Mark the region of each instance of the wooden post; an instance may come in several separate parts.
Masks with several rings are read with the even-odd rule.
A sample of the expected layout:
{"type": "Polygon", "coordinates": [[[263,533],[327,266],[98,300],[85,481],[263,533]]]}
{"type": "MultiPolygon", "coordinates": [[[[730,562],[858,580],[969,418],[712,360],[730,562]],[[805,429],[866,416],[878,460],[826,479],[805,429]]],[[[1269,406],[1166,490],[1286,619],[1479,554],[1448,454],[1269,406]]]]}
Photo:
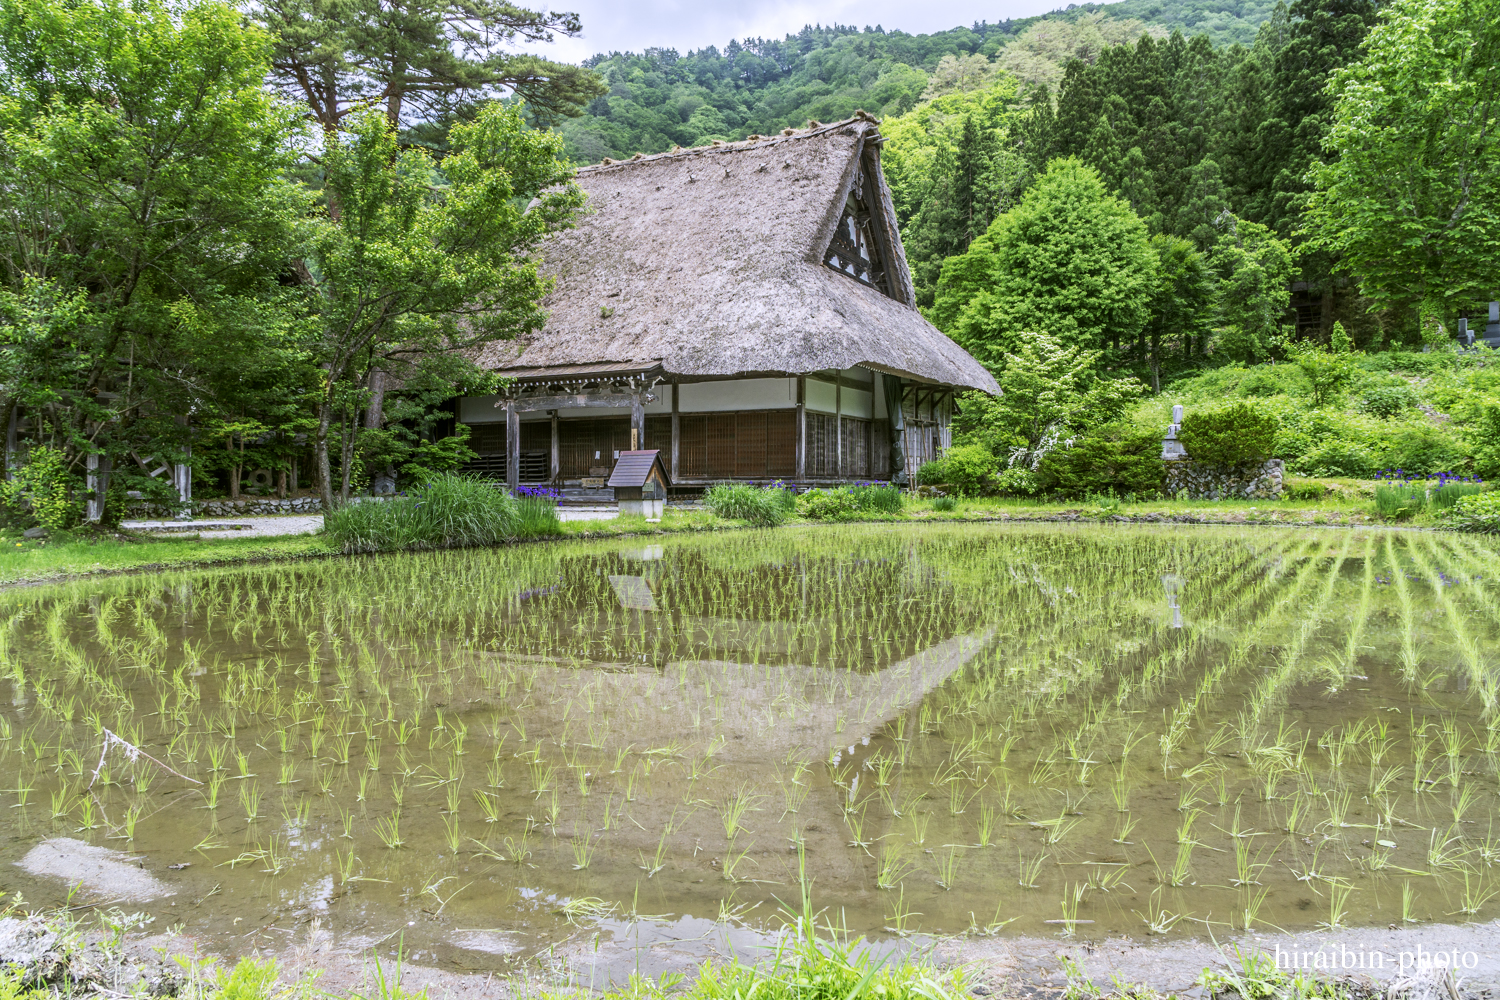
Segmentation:
{"type": "Polygon", "coordinates": [[[558,413],[554,410],[551,415],[551,430],[550,479],[555,484],[561,479],[560,464],[560,441],[559,420],[558,413]]]}
{"type": "Polygon", "coordinates": [[[844,458],[842,432],[842,375],[840,370],[835,369],[835,416],[836,476],[841,482],[844,477],[844,458]]]}
{"type": "Polygon", "coordinates": [[[643,448],[645,436],[644,413],[644,406],[641,393],[637,392],[632,395],[631,402],[631,450],[639,450],[643,448]]]}
{"type": "Polygon", "coordinates": [[[678,481],[679,477],[680,431],[679,393],[677,384],[673,383],[671,387],[672,399],[671,426],[671,440],[669,473],[674,483],[678,481]]]}
{"type": "Polygon", "coordinates": [[[507,401],[506,406],[506,484],[512,492],[518,491],[520,473],[519,462],[520,440],[519,415],[513,402],[507,401]]]}
{"type": "Polygon", "coordinates": [[[796,413],[795,476],[799,484],[806,479],[806,376],[798,376],[796,380],[796,413]]]}

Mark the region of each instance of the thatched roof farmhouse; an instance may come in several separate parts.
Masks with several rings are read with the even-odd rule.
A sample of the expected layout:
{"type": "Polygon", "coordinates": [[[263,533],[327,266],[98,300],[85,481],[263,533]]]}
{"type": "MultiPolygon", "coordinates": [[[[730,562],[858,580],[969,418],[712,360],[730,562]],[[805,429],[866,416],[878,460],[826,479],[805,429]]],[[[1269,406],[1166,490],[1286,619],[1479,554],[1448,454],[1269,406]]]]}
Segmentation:
{"type": "Polygon", "coordinates": [[[546,325],[534,334],[489,348],[480,363],[516,380],[502,396],[463,398],[457,417],[472,426],[481,467],[519,482],[569,483],[607,475],[617,451],[659,447],[676,486],[731,479],[809,482],[904,478],[948,444],[953,395],[971,389],[997,391],[989,372],[918,313],[889,192],[880,169],[878,122],[863,114],[838,123],[587,167],[577,175],[589,204],[577,227],[550,238],[543,250],[544,270],[555,278],[546,325]]]}

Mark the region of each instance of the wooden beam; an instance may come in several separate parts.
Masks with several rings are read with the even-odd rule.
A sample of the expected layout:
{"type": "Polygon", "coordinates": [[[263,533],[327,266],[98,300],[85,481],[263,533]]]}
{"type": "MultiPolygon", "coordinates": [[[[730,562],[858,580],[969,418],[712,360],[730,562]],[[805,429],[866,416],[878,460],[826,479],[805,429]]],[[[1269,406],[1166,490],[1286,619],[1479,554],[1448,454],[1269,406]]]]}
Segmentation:
{"type": "Polygon", "coordinates": [[[671,443],[669,472],[672,482],[676,483],[679,477],[680,429],[679,395],[678,387],[675,383],[671,386],[672,400],[671,423],[671,443]]]}
{"type": "Polygon", "coordinates": [[[839,378],[835,386],[835,442],[836,452],[835,475],[841,481],[844,477],[844,467],[842,413],[842,397],[843,379],[839,378]]]}
{"type": "Polygon", "coordinates": [[[550,421],[551,429],[550,452],[550,480],[555,483],[561,479],[560,467],[560,442],[559,419],[557,413],[553,410],[550,421]]]}
{"type": "Polygon", "coordinates": [[[516,412],[533,412],[539,410],[570,408],[593,407],[629,408],[636,398],[634,394],[595,394],[582,393],[524,397],[517,399],[503,399],[495,404],[497,408],[502,407],[514,407],[516,412]]]}
{"type": "Polygon", "coordinates": [[[512,493],[520,487],[519,476],[520,427],[519,414],[514,403],[506,403],[506,482],[512,493]]]}
{"type": "Polygon", "coordinates": [[[806,479],[806,376],[798,376],[796,382],[796,416],[795,477],[799,483],[806,479]]]}
{"type": "Polygon", "coordinates": [[[631,450],[642,450],[645,446],[645,425],[644,404],[640,393],[632,395],[631,408],[631,450]]]}

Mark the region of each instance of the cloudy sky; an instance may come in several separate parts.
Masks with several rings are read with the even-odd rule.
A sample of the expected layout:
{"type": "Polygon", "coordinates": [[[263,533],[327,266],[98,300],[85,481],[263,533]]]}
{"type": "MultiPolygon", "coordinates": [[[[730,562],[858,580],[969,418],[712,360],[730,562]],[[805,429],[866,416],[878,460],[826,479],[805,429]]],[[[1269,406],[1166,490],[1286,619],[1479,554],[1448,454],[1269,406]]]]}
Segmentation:
{"type": "Polygon", "coordinates": [[[576,10],[582,17],[584,32],[580,38],[561,39],[550,45],[526,46],[560,61],[577,62],[599,51],[641,50],[649,46],[673,47],[682,52],[710,45],[722,46],[731,38],[784,36],[808,23],[874,25],[916,33],[939,31],[980,20],[996,21],[1044,13],[1067,3],[1054,0],[931,0],[925,3],[890,0],[733,0],[544,0],[551,10],[576,10]]]}

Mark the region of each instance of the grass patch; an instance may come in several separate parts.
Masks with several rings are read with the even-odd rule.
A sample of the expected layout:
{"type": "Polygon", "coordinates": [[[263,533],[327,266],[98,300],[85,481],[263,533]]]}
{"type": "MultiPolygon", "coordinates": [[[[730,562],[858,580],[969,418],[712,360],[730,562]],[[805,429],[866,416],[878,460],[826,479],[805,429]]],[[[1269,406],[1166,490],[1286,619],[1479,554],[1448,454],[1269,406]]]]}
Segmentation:
{"type": "Polygon", "coordinates": [[[757,526],[774,526],[784,522],[795,507],[795,497],[790,491],[774,487],[760,488],[744,484],[721,483],[708,488],[703,495],[703,503],[718,517],[730,520],[742,520],[757,526]]]}
{"type": "Polygon", "coordinates": [[[512,496],[489,480],[456,474],[443,474],[408,495],[384,501],[351,504],[325,515],[324,531],[330,545],[344,553],[356,553],[480,546],[523,538],[561,534],[554,501],[540,498],[512,496]]]}
{"type": "Polygon", "coordinates": [[[331,550],[320,536],[299,535],[253,538],[203,539],[191,535],[161,538],[128,538],[59,533],[42,542],[8,539],[0,544],[0,584],[10,584],[97,573],[121,572],[145,568],[173,569],[245,561],[300,558],[327,554],[331,550]]]}

